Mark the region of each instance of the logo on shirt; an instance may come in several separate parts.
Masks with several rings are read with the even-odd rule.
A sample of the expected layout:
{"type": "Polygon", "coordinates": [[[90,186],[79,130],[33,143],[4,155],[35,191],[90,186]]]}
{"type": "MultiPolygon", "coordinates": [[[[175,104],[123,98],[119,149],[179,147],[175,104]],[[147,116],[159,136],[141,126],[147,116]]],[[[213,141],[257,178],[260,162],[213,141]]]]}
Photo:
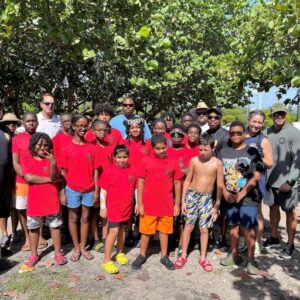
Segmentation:
{"type": "Polygon", "coordinates": [[[92,156],[91,153],[86,153],[85,155],[88,161],[91,161],[92,160],[92,156]]]}
{"type": "Polygon", "coordinates": [[[141,152],[145,155],[149,154],[149,153],[148,149],[143,147],[141,150],[141,152]]]}
{"type": "Polygon", "coordinates": [[[134,184],[136,180],[136,176],[133,175],[129,175],[128,177],[128,181],[132,184],[134,184]]]}
{"type": "Polygon", "coordinates": [[[285,138],[283,137],[282,136],[279,140],[280,145],[281,144],[284,144],[285,142],[285,138]]]}
{"type": "Polygon", "coordinates": [[[44,166],[43,168],[43,172],[46,174],[50,173],[49,172],[49,167],[48,166],[44,166]]]}
{"type": "Polygon", "coordinates": [[[166,168],[165,171],[165,175],[169,177],[172,176],[172,175],[174,171],[172,169],[166,168]]]}

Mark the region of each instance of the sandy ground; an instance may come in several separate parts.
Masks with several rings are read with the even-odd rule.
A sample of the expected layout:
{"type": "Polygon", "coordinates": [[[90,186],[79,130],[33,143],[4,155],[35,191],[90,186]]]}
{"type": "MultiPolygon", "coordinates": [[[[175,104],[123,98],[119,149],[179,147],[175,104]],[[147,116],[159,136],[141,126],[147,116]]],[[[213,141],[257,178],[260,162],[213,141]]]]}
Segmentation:
{"type": "MultiPolygon", "coordinates": [[[[134,299],[176,299],[181,300],[204,299],[300,299],[300,218],[298,216],[298,225],[295,243],[296,250],[292,260],[281,260],[276,257],[280,250],[270,250],[268,254],[259,256],[257,260],[264,272],[259,276],[249,276],[245,271],[245,267],[233,268],[222,267],[219,263],[221,257],[227,254],[217,255],[213,251],[208,254],[208,259],[213,263],[214,271],[206,274],[198,264],[199,251],[195,250],[190,254],[188,264],[182,270],[168,271],[159,263],[159,246],[154,244],[150,249],[151,254],[145,264],[140,271],[132,271],[130,265],[120,267],[120,275],[116,277],[104,273],[100,266],[103,254],[93,252],[95,259],[89,262],[82,257],[78,263],[70,262],[63,267],[49,266],[53,260],[52,256],[51,239],[48,240],[50,246],[44,251],[34,272],[19,274],[20,265],[25,261],[28,254],[18,250],[21,244],[12,247],[13,255],[9,258],[13,267],[0,275],[0,299],[112,299],[116,300],[121,299],[129,300],[134,299]]],[[[284,213],[279,226],[282,234],[282,242],[286,242],[285,223],[284,213]]],[[[128,251],[128,257],[132,262],[140,250],[135,248],[128,251]]],[[[69,244],[63,247],[68,258],[71,254],[71,245],[69,244]]],[[[264,216],[268,217],[268,207],[263,207],[264,216]]],[[[269,222],[266,220],[266,234],[269,230],[269,222]]],[[[175,256],[171,254],[171,259],[175,261],[175,256]]],[[[297,210],[300,216],[300,205],[297,210]]]]}

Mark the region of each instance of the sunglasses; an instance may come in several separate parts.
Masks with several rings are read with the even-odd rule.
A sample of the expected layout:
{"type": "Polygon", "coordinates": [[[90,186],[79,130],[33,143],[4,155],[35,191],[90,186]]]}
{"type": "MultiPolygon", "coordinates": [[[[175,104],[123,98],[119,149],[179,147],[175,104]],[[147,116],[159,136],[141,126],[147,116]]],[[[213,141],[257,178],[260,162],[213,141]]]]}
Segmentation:
{"type": "Polygon", "coordinates": [[[4,123],[7,125],[18,125],[18,122],[14,121],[5,121],[4,123]]]}
{"type": "Polygon", "coordinates": [[[173,138],[184,138],[184,133],[180,132],[171,132],[170,136],[173,138]]]}
{"type": "Polygon", "coordinates": [[[135,105],[133,104],[123,104],[123,107],[133,107],[135,105]]]}
{"type": "Polygon", "coordinates": [[[217,115],[215,116],[208,116],[209,121],[210,120],[214,119],[215,120],[220,120],[221,118],[221,117],[217,115]]]}
{"type": "Polygon", "coordinates": [[[54,103],[52,102],[43,102],[44,105],[48,107],[50,106],[54,106],[54,103]]]}
{"type": "Polygon", "coordinates": [[[233,136],[241,136],[245,133],[241,131],[232,131],[228,133],[230,134],[228,135],[233,136]]]}
{"type": "Polygon", "coordinates": [[[286,116],[286,112],[280,111],[279,112],[275,112],[274,115],[276,117],[280,116],[281,117],[285,117],[286,116]]]}
{"type": "Polygon", "coordinates": [[[207,112],[203,111],[197,112],[196,110],[196,113],[199,117],[201,115],[206,116],[207,114],[207,112]]]}

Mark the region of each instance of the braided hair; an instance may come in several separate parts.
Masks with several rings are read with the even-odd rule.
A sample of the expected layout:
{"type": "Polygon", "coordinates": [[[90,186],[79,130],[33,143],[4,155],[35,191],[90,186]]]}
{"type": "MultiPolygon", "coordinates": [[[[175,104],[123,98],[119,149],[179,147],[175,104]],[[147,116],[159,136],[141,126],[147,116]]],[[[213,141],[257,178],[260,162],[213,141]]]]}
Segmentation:
{"type": "Polygon", "coordinates": [[[37,132],[31,136],[29,143],[29,151],[33,157],[35,153],[35,150],[34,150],[37,143],[41,140],[46,140],[46,141],[48,145],[49,149],[50,152],[53,148],[53,144],[51,138],[45,133],[37,132]]]}

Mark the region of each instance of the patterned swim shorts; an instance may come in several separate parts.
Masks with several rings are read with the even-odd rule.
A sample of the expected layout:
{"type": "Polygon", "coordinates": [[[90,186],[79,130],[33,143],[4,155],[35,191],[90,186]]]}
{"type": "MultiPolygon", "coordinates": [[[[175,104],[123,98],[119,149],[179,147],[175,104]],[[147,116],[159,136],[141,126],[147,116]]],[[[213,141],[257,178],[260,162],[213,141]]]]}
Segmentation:
{"type": "Polygon", "coordinates": [[[200,193],[190,189],[187,191],[186,198],[186,206],[187,214],[185,219],[187,224],[191,225],[195,225],[197,221],[198,217],[199,219],[199,227],[206,228],[211,228],[213,224],[211,220],[211,211],[213,208],[213,204],[212,197],[211,193],[200,193]]]}

